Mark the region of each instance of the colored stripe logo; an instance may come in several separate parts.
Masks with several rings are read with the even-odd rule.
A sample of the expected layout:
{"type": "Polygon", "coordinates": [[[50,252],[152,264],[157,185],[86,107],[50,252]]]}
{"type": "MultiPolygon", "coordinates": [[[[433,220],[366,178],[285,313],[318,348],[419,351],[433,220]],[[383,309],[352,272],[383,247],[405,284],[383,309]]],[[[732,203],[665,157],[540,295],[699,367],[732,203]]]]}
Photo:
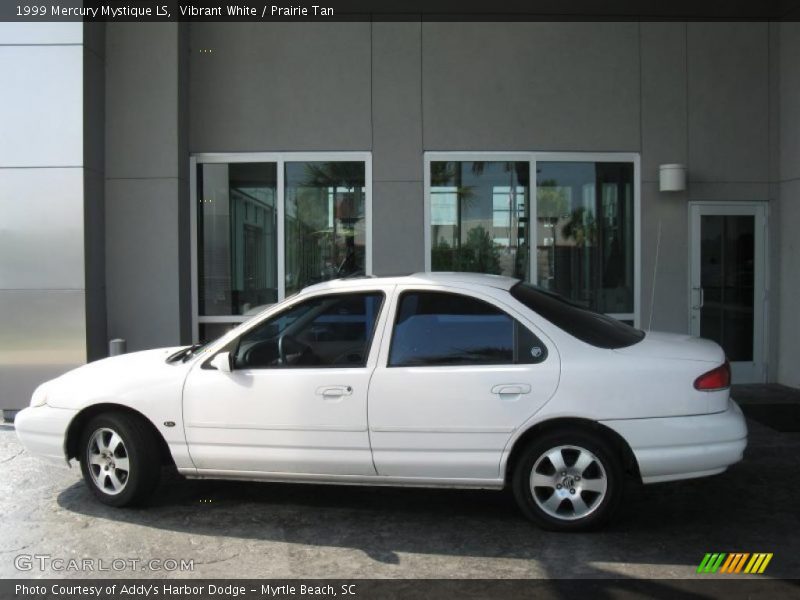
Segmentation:
{"type": "Polygon", "coordinates": [[[737,574],[741,573],[748,574],[762,574],[773,557],[773,553],[706,553],[703,559],[697,569],[697,573],[709,574],[718,573],[737,574]]]}

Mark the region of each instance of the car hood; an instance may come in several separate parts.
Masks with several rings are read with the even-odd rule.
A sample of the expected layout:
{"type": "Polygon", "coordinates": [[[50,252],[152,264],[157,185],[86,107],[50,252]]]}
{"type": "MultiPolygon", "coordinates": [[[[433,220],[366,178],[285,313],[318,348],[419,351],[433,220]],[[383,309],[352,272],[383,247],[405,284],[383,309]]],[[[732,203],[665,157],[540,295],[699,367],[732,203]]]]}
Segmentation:
{"type": "Polygon", "coordinates": [[[699,361],[717,364],[725,362],[725,354],[721,347],[713,341],[684,334],[680,334],[657,332],[646,332],[645,336],[640,342],[628,347],[617,349],[616,352],[626,355],[641,357],[699,361]]]}
{"type": "Polygon", "coordinates": [[[183,347],[172,347],[131,353],[95,361],[74,369],[55,379],[44,383],[40,388],[46,391],[48,405],[59,408],[80,408],[87,404],[105,401],[125,402],[126,398],[134,394],[140,396],[147,393],[148,388],[161,388],[181,383],[192,363],[167,363],[166,358],[183,347]]]}

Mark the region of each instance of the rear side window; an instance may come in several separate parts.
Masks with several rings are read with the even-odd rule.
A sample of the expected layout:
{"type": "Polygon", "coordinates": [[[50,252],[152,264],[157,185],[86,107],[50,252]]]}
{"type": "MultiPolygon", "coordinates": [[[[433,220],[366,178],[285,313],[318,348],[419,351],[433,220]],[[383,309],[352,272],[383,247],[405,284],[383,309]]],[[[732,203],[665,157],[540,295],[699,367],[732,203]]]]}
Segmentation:
{"type": "Polygon", "coordinates": [[[513,297],[538,314],[567,333],[587,343],[600,348],[613,349],[631,346],[644,338],[644,332],[615,319],[571,302],[559,295],[528,284],[518,283],[509,291],[513,297]]]}
{"type": "Polygon", "coordinates": [[[509,364],[529,364],[541,362],[546,358],[546,348],[536,336],[512,317],[489,303],[463,295],[439,292],[404,292],[400,298],[392,338],[388,367],[417,366],[480,365],[509,364]]]}

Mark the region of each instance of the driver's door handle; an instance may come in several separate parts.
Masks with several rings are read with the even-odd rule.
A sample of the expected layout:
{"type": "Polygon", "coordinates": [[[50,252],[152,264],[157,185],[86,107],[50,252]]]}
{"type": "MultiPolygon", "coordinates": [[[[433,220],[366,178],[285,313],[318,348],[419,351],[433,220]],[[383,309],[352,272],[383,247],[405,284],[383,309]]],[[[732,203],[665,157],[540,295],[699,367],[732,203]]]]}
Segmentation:
{"type": "Polygon", "coordinates": [[[339,398],[343,396],[351,395],[353,390],[351,386],[335,385],[337,386],[325,386],[317,388],[316,394],[328,398],[339,398]]]}

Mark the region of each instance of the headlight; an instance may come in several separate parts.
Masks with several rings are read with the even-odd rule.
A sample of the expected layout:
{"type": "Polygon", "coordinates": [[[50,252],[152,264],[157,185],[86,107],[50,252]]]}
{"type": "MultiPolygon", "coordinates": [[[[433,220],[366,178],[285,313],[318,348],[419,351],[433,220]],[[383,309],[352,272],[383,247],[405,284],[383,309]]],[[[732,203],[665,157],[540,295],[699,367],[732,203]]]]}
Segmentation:
{"type": "Polygon", "coordinates": [[[40,385],[34,392],[31,398],[30,407],[36,407],[45,406],[47,399],[47,394],[46,389],[44,385],[40,385]]]}

